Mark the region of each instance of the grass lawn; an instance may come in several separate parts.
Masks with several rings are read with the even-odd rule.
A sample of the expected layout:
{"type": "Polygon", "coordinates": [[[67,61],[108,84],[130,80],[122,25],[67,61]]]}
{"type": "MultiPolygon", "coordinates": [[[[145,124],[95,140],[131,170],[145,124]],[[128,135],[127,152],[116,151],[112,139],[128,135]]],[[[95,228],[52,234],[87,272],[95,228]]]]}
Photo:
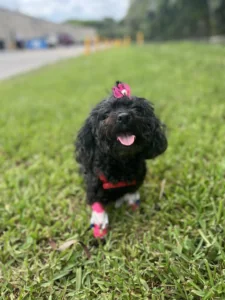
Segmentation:
{"type": "Polygon", "coordinates": [[[97,299],[101,300],[112,299],[225,299],[225,186],[224,182],[225,170],[225,47],[197,44],[158,44],[149,46],[114,49],[64,62],[0,83],[0,283],[1,299],[97,299]],[[141,210],[132,214],[125,207],[115,210],[111,208],[110,213],[111,230],[105,245],[93,246],[92,232],[88,231],[89,215],[84,201],[85,195],[73,156],[73,141],[76,133],[93,106],[106,96],[117,79],[127,82],[131,85],[134,94],[148,98],[154,103],[157,115],[167,124],[169,147],[164,155],[149,163],[149,173],[141,190],[142,198],[141,210]],[[59,252],[58,247],[71,238],[75,243],[65,250],[59,252]],[[159,197],[163,181],[165,185],[164,195],[159,197]]]}

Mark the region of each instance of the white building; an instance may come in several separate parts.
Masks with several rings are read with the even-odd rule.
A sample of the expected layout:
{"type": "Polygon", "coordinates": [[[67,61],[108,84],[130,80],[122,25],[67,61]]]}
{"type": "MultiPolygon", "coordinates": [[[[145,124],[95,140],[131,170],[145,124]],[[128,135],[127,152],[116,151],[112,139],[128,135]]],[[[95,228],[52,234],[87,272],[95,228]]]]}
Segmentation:
{"type": "Polygon", "coordinates": [[[64,24],[59,24],[28,16],[18,12],[12,11],[6,9],[0,8],[0,40],[4,42],[6,48],[13,47],[16,39],[28,40],[29,39],[42,37],[50,35],[68,34],[72,37],[75,42],[79,43],[83,42],[87,38],[93,39],[96,37],[97,33],[95,29],[90,27],[79,26],[75,26],[64,24]]]}

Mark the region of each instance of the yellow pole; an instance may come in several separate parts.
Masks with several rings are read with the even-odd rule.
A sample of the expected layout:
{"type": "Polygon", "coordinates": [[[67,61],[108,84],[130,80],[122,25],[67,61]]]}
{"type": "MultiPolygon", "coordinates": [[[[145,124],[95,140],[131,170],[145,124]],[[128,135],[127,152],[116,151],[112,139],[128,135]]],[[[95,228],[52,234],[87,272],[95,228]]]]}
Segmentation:
{"type": "Polygon", "coordinates": [[[84,46],[84,51],[85,55],[90,55],[91,49],[91,40],[88,38],[87,37],[84,44],[85,48],[84,46]]]}
{"type": "Polygon", "coordinates": [[[138,32],[136,38],[138,46],[139,45],[143,45],[144,41],[144,36],[143,32],[138,32]]]}
{"type": "Polygon", "coordinates": [[[116,47],[120,47],[122,44],[122,40],[120,39],[116,39],[115,41],[115,45],[116,47]]]}
{"type": "Polygon", "coordinates": [[[131,42],[131,40],[130,36],[128,36],[124,38],[124,45],[126,46],[130,46],[131,42]]]}

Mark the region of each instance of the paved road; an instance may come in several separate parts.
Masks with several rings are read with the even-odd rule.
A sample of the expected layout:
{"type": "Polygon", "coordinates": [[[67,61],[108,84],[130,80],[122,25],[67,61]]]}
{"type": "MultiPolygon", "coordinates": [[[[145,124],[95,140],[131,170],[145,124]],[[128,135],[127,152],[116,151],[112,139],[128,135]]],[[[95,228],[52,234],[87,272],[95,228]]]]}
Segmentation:
{"type": "Polygon", "coordinates": [[[60,60],[80,55],[83,51],[83,47],[79,46],[80,47],[71,47],[65,48],[49,49],[45,50],[17,51],[0,52],[0,80],[6,79],[19,74],[50,64],[60,60]]]}

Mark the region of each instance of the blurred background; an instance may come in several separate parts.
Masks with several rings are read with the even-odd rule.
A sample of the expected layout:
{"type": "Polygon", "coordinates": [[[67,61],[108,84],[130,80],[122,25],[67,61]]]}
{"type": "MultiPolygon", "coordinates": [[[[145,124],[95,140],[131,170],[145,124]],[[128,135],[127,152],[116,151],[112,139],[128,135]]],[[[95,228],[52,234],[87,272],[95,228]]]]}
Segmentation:
{"type": "Polygon", "coordinates": [[[61,46],[68,46],[82,44],[88,38],[92,40],[97,37],[113,39],[128,36],[135,40],[137,32],[142,32],[146,41],[155,41],[185,39],[209,39],[212,41],[223,41],[225,32],[225,0],[123,0],[119,1],[115,0],[66,0],[62,1],[58,0],[52,0],[48,1],[40,0],[0,0],[0,49],[30,49],[51,48],[61,46]]]}
{"type": "Polygon", "coordinates": [[[0,0],[0,266],[0,299],[169,299],[208,300],[225,299],[225,157],[224,133],[225,129],[225,43],[225,0],[10,0],[0,0]],[[73,142],[77,132],[96,103],[109,94],[116,80],[124,81],[131,86],[133,95],[143,97],[153,102],[157,116],[166,124],[169,143],[167,152],[158,159],[149,162],[149,171],[141,192],[143,201],[140,212],[132,214],[125,207],[113,212],[110,219],[112,229],[104,247],[92,248],[91,231],[87,232],[90,216],[85,203],[85,193],[74,157],[73,142]],[[70,249],[62,251],[65,241],[74,242],[70,249]],[[69,57],[73,58],[51,65],[50,63],[69,57]],[[20,74],[36,68],[34,72],[20,74]]]}

